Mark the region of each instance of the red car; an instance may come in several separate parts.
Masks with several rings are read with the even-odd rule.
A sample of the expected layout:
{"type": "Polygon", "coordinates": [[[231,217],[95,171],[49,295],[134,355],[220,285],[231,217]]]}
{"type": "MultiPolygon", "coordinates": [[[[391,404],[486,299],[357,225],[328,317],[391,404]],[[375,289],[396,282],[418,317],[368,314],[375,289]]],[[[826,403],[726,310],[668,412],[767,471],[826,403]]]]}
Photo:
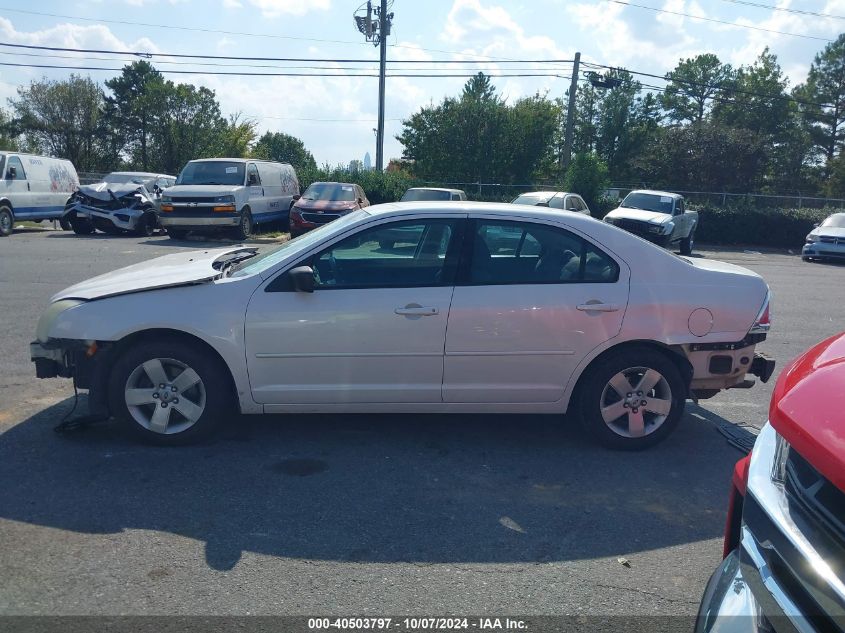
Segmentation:
{"type": "Polygon", "coordinates": [[[359,185],[352,183],[326,182],[313,182],[295,203],[290,212],[290,234],[292,238],[318,227],[353,211],[370,205],[363,190],[359,185]]]}
{"type": "Polygon", "coordinates": [[[739,461],[734,472],[725,535],[724,560],[707,584],[695,629],[700,632],[845,631],[845,333],[824,340],[791,363],[779,376],[771,401],[768,422],[761,431],[751,455],[739,461]]]}

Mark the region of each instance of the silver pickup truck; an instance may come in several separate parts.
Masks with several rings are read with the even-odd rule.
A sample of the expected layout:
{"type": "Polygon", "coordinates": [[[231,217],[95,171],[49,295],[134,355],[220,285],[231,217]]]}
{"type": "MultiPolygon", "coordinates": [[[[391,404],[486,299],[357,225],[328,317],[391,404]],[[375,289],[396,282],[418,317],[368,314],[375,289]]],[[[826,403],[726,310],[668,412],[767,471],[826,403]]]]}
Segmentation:
{"type": "Polygon", "coordinates": [[[695,232],[699,222],[698,212],[686,209],[683,196],[673,193],[650,190],[637,190],[629,193],[617,209],[613,210],[604,217],[604,221],[635,234],[661,246],[668,247],[678,243],[681,254],[688,255],[692,253],[695,232]]]}

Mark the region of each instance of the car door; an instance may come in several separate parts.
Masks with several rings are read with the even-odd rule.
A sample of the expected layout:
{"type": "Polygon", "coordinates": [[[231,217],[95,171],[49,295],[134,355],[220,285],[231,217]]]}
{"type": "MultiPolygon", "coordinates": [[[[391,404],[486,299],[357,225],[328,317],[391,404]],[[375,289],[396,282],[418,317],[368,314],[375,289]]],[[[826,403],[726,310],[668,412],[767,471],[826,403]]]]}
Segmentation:
{"type": "Polygon", "coordinates": [[[249,204],[253,218],[260,222],[261,217],[267,210],[267,205],[260,175],[257,166],[253,163],[248,163],[246,171],[246,181],[249,194],[249,204]]]}
{"type": "Polygon", "coordinates": [[[469,221],[464,254],[452,301],[447,331],[444,364],[444,401],[484,403],[555,402],[563,396],[564,388],[580,362],[590,351],[618,334],[627,305],[629,273],[627,266],[581,236],[557,226],[531,221],[506,221],[495,218],[479,217],[469,221]]]}
{"type": "Polygon", "coordinates": [[[673,208],[673,216],[672,221],[674,224],[671,241],[677,241],[687,236],[689,231],[690,217],[685,215],[683,200],[679,199],[674,201],[673,208]]]}
{"type": "Polygon", "coordinates": [[[267,404],[420,403],[440,402],[443,373],[443,347],[459,251],[463,218],[450,217],[395,221],[369,226],[301,260],[294,266],[311,265],[315,276],[315,290],[309,293],[293,291],[285,271],[252,296],[246,318],[247,359],[252,395],[257,402],[267,404]],[[387,238],[394,242],[389,249],[381,245],[387,238]]]}
{"type": "Polygon", "coordinates": [[[39,209],[34,202],[24,167],[19,157],[14,155],[8,155],[5,166],[2,183],[2,194],[11,200],[16,218],[23,218],[38,215],[39,209]]]}

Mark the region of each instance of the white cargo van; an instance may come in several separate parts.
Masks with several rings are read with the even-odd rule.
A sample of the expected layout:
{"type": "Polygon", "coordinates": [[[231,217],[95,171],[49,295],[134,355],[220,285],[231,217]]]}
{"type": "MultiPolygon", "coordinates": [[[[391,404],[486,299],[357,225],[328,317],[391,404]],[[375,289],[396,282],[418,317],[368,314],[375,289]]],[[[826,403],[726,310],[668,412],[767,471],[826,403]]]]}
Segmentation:
{"type": "Polygon", "coordinates": [[[173,239],[182,239],[190,231],[209,232],[224,229],[231,231],[236,239],[245,239],[252,233],[254,226],[275,221],[287,222],[293,202],[300,197],[299,182],[291,164],[240,158],[195,159],[186,164],[173,187],[169,188],[162,194],[159,221],[173,239]]]}
{"type": "Polygon", "coordinates": [[[60,219],[71,195],[78,189],[79,181],[75,166],[68,160],[10,152],[0,152],[0,173],[3,177],[0,181],[0,236],[7,236],[11,234],[15,221],[39,221],[51,219],[60,219]]]}

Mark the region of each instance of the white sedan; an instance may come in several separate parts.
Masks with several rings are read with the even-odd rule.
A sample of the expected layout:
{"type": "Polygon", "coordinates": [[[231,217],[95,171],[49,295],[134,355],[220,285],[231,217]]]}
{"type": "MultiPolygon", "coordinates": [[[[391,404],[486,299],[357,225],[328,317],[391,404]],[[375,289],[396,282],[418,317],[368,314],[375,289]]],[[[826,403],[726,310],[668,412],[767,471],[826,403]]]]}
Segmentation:
{"type": "Polygon", "coordinates": [[[680,258],[620,229],[582,215],[507,204],[413,202],[382,205],[357,211],[265,253],[241,246],[173,254],[97,277],[57,293],[41,318],[30,351],[39,378],[72,377],[79,388],[88,389],[93,412],[112,416],[139,437],[164,444],[185,443],[205,436],[234,413],[355,412],[516,413],[573,414],[600,442],[615,448],[640,449],[664,439],[680,421],[686,399],[711,397],[723,389],[754,384],[748,373],[768,379],[774,362],[753,351],[768,331],[769,287],[756,273],[723,262],[680,258]]]}

